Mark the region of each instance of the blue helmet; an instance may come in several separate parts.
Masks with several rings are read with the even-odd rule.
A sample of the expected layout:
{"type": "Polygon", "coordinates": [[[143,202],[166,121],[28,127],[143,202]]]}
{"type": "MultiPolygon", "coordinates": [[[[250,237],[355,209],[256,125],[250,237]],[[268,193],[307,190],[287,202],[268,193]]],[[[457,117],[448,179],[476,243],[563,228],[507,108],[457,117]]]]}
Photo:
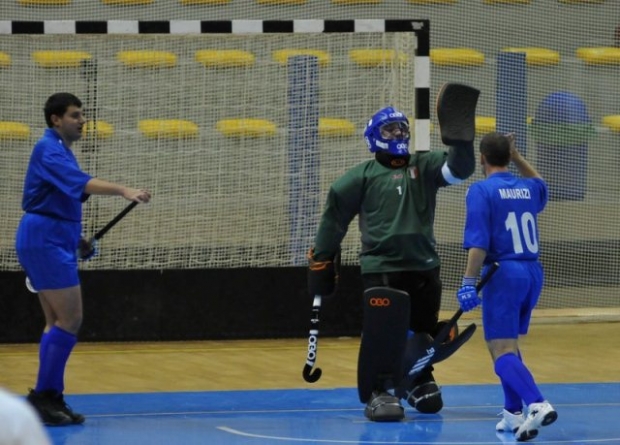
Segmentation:
{"type": "Polygon", "coordinates": [[[364,132],[364,136],[368,147],[371,153],[386,151],[392,155],[403,156],[409,154],[409,143],[410,137],[409,122],[407,116],[400,111],[392,107],[384,107],[372,116],[367,125],[364,132]],[[382,130],[387,124],[398,124],[392,127],[399,130],[399,134],[394,135],[397,137],[391,137],[382,130]]]}

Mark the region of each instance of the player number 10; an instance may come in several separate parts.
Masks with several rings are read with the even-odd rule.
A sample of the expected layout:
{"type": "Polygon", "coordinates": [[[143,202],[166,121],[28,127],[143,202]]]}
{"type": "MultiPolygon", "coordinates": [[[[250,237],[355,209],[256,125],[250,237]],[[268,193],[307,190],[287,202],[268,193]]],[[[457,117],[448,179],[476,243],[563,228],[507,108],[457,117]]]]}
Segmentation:
{"type": "Polygon", "coordinates": [[[539,249],[538,246],[536,223],[534,217],[530,212],[526,212],[521,215],[520,221],[517,221],[517,216],[515,212],[509,212],[505,222],[506,229],[510,231],[512,237],[514,252],[519,254],[524,252],[522,238],[529,252],[533,253],[537,253],[539,249]]]}

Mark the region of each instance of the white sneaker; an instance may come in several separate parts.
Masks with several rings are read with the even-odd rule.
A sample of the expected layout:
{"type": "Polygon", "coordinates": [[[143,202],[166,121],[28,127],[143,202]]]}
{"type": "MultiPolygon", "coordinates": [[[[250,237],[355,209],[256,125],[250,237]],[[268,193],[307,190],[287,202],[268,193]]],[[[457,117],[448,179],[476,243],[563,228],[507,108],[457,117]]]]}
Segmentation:
{"type": "Polygon", "coordinates": [[[550,403],[546,401],[539,403],[533,403],[528,406],[528,412],[523,423],[515,433],[516,441],[526,441],[536,437],[541,426],[546,426],[551,424],[557,420],[558,415],[550,403]]]}
{"type": "Polygon", "coordinates": [[[514,414],[510,412],[505,409],[504,408],[500,414],[504,417],[496,424],[496,431],[501,432],[509,432],[513,433],[525,422],[525,417],[523,413],[514,414]]]}

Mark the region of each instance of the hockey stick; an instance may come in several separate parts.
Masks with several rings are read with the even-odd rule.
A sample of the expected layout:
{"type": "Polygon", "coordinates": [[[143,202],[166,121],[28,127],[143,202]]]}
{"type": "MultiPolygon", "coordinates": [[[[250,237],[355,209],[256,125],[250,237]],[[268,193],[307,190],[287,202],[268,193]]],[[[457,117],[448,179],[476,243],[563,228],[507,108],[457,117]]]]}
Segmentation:
{"type": "Polygon", "coordinates": [[[315,295],[312,308],[311,323],[309,332],[307,356],[306,363],[303,369],[302,375],[306,382],[313,383],[319,380],[322,374],[322,370],[318,367],[313,370],[317,357],[318,338],[319,330],[319,313],[321,305],[321,300],[323,298],[319,295],[315,295]]]}
{"type": "Polygon", "coordinates": [[[105,226],[96,233],[91,239],[91,241],[100,239],[113,227],[128,214],[131,210],[137,206],[139,202],[133,201],[128,205],[105,226]]]}
{"type": "MultiPolygon", "coordinates": [[[[441,344],[447,339],[452,328],[463,314],[463,310],[459,308],[453,316],[446,325],[444,325],[436,337],[434,343],[441,344]]],[[[492,263],[484,277],[483,276],[481,280],[476,286],[476,291],[478,294],[490,279],[499,267],[499,263],[495,262],[492,263]]]]}
{"type": "MultiPolygon", "coordinates": [[[[469,326],[447,346],[442,345],[450,334],[450,332],[462,315],[464,311],[459,308],[449,321],[445,324],[437,335],[433,340],[425,349],[420,357],[416,359],[396,390],[396,395],[402,398],[419,373],[431,365],[448,357],[464,344],[474,333],[476,325],[472,324],[469,326]],[[443,348],[449,348],[449,351],[443,351],[443,348]]],[[[476,292],[480,292],[499,267],[499,263],[495,262],[490,266],[485,275],[476,286],[476,292]]]]}
{"type": "MultiPolygon", "coordinates": [[[[128,214],[131,210],[137,206],[139,202],[133,201],[128,205],[118,214],[109,222],[92,237],[89,242],[92,244],[92,242],[100,240],[106,233],[128,214]]],[[[28,277],[26,277],[26,286],[28,290],[32,293],[36,293],[38,292],[32,285],[28,277]]]]}

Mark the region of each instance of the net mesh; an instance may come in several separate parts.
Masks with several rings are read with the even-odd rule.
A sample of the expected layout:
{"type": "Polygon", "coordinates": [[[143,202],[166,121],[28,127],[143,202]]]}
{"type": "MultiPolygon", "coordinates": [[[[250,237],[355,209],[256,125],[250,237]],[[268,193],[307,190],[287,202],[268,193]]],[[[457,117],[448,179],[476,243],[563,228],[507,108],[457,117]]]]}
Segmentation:
{"type": "MultiPolygon", "coordinates": [[[[31,144],[45,130],[40,108],[51,91],[70,91],[82,98],[87,117],[96,130],[73,147],[83,168],[100,178],[152,190],[155,204],[138,207],[101,240],[102,255],[84,267],[100,269],[286,266],[304,263],[319,214],[318,202],[326,193],[330,183],[349,166],[367,157],[358,133],[351,128],[362,128],[369,115],[386,104],[395,103],[412,113],[414,33],[356,33],[327,35],[313,34],[205,35],[183,36],[3,36],[0,41],[12,56],[11,68],[0,73],[7,90],[0,100],[5,119],[29,125],[32,135],[22,140],[3,140],[3,150],[10,158],[2,167],[3,176],[11,175],[3,204],[3,267],[18,268],[12,245],[12,235],[20,217],[21,188],[31,144]],[[319,133],[306,115],[301,117],[301,129],[291,129],[290,89],[294,82],[300,83],[302,107],[304,98],[317,104],[319,133]],[[307,89],[307,78],[295,68],[281,52],[309,51],[308,60],[316,60],[316,90],[307,89]],[[350,62],[349,51],[392,51],[403,56],[371,68],[350,62]],[[309,165],[302,140],[292,139],[292,131],[318,138],[317,166],[309,165]],[[250,64],[230,68],[212,51],[234,51],[236,55],[252,56],[250,64]],[[301,178],[310,174],[310,168],[320,168],[320,186],[309,192],[301,178]],[[41,67],[32,54],[55,50],[50,67],[41,67]],[[81,62],[72,64],[74,55],[81,62]],[[301,230],[292,230],[302,222],[301,230]]],[[[119,199],[95,197],[85,204],[84,233],[91,236],[126,205],[119,199]]],[[[354,260],[352,251],[347,249],[349,262],[354,260]]]]}
{"type": "MultiPolygon", "coordinates": [[[[366,119],[387,102],[397,103],[413,115],[414,39],[397,34],[354,33],[350,35],[170,36],[51,36],[2,35],[0,51],[11,59],[0,59],[0,121],[27,123],[31,132],[21,140],[0,139],[5,160],[0,167],[4,185],[0,191],[2,269],[18,269],[12,247],[13,232],[21,215],[19,204],[24,171],[31,146],[43,130],[42,103],[51,92],[68,89],[81,96],[93,117],[112,126],[113,135],[75,145],[81,163],[100,177],[152,189],[156,197],[152,205],[139,207],[104,240],[101,258],[84,267],[109,269],[283,266],[295,264],[318,220],[317,212],[290,211],[291,174],[288,91],[290,70],[272,59],[278,49],[315,48],[329,53],[329,64],[319,67],[319,115],[353,123],[353,135],[335,137],[319,136],[320,187],[316,194],[322,204],[329,182],[357,162],[369,158],[360,135],[366,119]],[[86,69],[64,68],[44,69],[36,65],[31,53],[40,50],[87,51],[96,63],[96,91],[86,69]],[[209,70],[195,60],[196,51],[205,49],[239,49],[256,55],[252,66],[209,70]],[[277,126],[272,136],[229,138],[216,129],[218,121],[233,118],[267,119],[277,126]],[[196,123],[196,135],[185,138],[149,138],[139,131],[138,122],[147,119],[174,119],[196,123]],[[116,56],[122,50],[158,50],[177,56],[172,67],[127,69],[116,56]],[[370,69],[350,62],[349,49],[377,47],[401,51],[410,57],[406,63],[396,62],[370,69]],[[302,235],[293,243],[291,227],[304,218],[302,235]]],[[[7,30],[7,20],[87,20],[118,21],[348,19],[429,19],[431,24],[431,98],[447,80],[471,84],[482,91],[477,112],[478,134],[505,127],[514,115],[499,116],[499,60],[503,50],[526,51],[525,91],[518,91],[518,73],[506,74],[501,80],[514,89],[508,98],[525,94],[524,120],[526,139],[520,139],[528,157],[548,181],[553,196],[540,218],[542,257],[548,278],[539,307],[574,311],[600,318],[617,313],[620,264],[618,256],[620,225],[619,194],[620,82],[619,2],[576,1],[514,2],[472,1],[420,2],[396,0],[377,2],[307,1],[303,2],[229,1],[41,1],[7,1],[0,13],[0,30],[7,30]]],[[[440,191],[435,230],[444,265],[442,272],[446,289],[445,307],[454,308],[453,293],[466,259],[461,247],[465,185],[440,191]]],[[[94,232],[125,205],[118,200],[98,197],[86,206],[86,231],[94,232]]],[[[345,244],[345,264],[356,263],[358,233],[353,225],[345,244]]],[[[431,134],[431,149],[443,149],[435,126],[431,134]]],[[[309,211],[317,202],[305,196],[309,211]]],[[[19,135],[20,127],[7,127],[19,135]]],[[[482,178],[478,171],[470,181],[482,178]]]]}

